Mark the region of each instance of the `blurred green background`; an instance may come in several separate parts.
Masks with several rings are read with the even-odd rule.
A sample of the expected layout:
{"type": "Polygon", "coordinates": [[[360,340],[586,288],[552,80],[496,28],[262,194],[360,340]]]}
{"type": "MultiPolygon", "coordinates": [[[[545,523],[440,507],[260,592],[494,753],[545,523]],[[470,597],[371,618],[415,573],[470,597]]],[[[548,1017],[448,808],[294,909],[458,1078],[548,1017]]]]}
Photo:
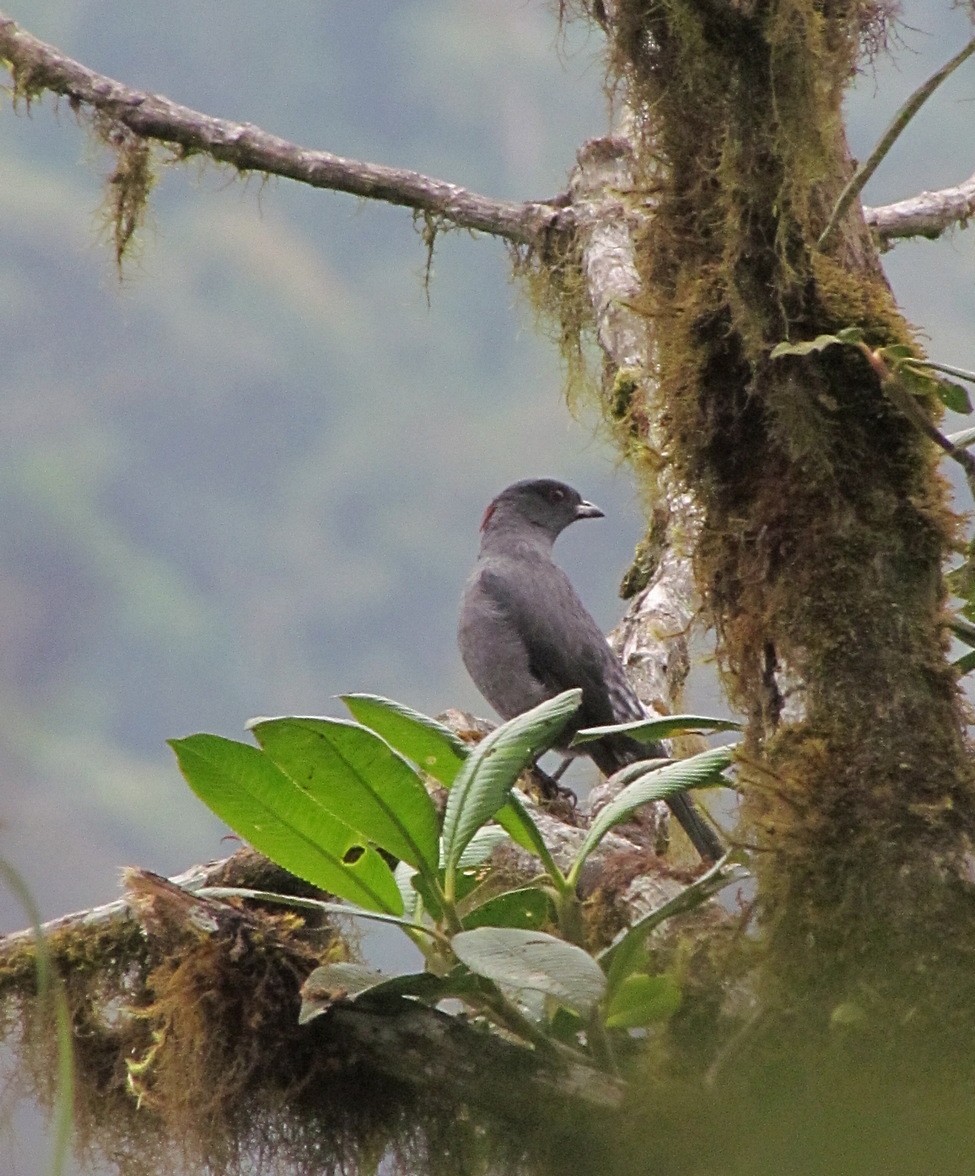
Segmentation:
{"type": "MultiPolygon", "coordinates": [[[[607,521],[572,530],[560,543],[561,558],[607,629],[620,614],[615,588],[642,526],[632,483],[591,417],[572,418],[563,404],[557,350],[538,333],[498,241],[457,233],[439,240],[428,307],[422,281],[425,253],[406,212],[276,181],[241,183],[213,165],[165,169],[139,256],[119,285],[99,217],[103,176],[112,163],[67,108],[46,101],[16,115],[3,97],[0,133],[0,853],[21,868],[47,917],[115,897],[118,866],[133,862],[168,874],[229,851],[221,828],[184,786],[163,740],[201,729],[237,736],[253,714],[339,712],[338,691],[375,690],[432,712],[452,704],[485,712],[454,651],[454,615],[484,503],[509,480],[534,474],[565,477],[606,509],[607,521]]],[[[227,0],[134,4],[129,0],[5,0],[7,14],[95,69],[203,111],[255,124],[306,146],[418,169],[499,198],[546,198],[563,189],[579,143],[608,129],[599,36],[577,26],[561,37],[550,5],[522,0],[291,0],[286,6],[227,0]]],[[[975,260],[970,232],[940,241],[902,244],[887,260],[902,305],[940,360],[975,367],[975,260]]],[[[874,204],[960,181],[973,169],[975,69],[970,62],[921,114],[867,191],[874,204]]],[[[943,4],[909,4],[894,56],[860,78],[850,105],[853,151],[865,154],[904,97],[970,36],[964,17],[943,4]]],[[[23,913],[0,894],[2,930],[23,925],[23,913]]]]}

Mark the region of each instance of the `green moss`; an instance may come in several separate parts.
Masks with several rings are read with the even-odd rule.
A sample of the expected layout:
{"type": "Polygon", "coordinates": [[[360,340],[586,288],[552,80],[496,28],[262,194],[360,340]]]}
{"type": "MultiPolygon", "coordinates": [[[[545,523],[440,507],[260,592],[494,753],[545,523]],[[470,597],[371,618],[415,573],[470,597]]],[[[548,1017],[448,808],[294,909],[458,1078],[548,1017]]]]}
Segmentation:
{"type": "Polygon", "coordinates": [[[556,344],[563,363],[565,394],[570,407],[589,394],[596,380],[593,314],[587,298],[578,247],[571,235],[553,233],[542,251],[528,248],[511,248],[513,277],[521,283],[535,317],[537,327],[556,344]]]}
{"type": "Polygon", "coordinates": [[[120,277],[125,259],[131,252],[138,230],[143,227],[148,209],[149,197],[156,181],[150,142],[133,133],[125,125],[97,113],[91,121],[95,134],[114,155],[114,167],[107,180],[103,214],[105,223],[112,240],[115,263],[120,277]]]}

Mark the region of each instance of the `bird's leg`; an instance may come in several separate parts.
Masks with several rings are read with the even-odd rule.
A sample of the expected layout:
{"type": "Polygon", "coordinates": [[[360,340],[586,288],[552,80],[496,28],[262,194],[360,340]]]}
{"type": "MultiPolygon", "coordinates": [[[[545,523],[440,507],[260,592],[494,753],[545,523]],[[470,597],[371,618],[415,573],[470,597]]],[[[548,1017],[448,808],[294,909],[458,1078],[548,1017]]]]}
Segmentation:
{"type": "Polygon", "coordinates": [[[549,774],[536,763],[532,765],[531,772],[543,799],[555,802],[567,803],[574,809],[577,803],[577,798],[573,792],[567,788],[562,787],[558,782],[571,762],[571,757],[566,757],[553,774],[549,774]]]}
{"type": "Polygon", "coordinates": [[[572,762],[575,757],[567,755],[563,758],[558,768],[548,778],[554,783],[558,783],[572,762]]]}

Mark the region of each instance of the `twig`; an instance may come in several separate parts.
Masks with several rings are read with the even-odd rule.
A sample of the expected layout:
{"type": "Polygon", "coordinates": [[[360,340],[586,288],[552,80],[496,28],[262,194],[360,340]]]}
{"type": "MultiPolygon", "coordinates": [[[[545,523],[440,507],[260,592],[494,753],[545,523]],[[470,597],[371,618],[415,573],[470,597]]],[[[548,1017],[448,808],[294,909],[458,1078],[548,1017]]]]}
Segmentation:
{"type": "MultiPolygon", "coordinates": [[[[192,892],[208,886],[247,885],[268,889],[291,890],[310,895],[319,893],[312,888],[294,879],[251,849],[245,847],[224,859],[194,866],[168,880],[176,887],[192,892]]],[[[46,939],[65,931],[92,932],[132,918],[128,898],[120,898],[105,904],[60,916],[41,925],[39,929],[46,939]]],[[[35,928],[30,928],[0,936],[0,959],[33,943],[36,937],[35,928]]]]}
{"type": "Polygon", "coordinates": [[[251,125],[215,118],[180,105],[162,96],[141,92],[90,69],[18,27],[13,20],[0,11],[0,61],[6,62],[14,79],[15,99],[19,86],[28,97],[46,90],[67,97],[74,105],[90,106],[143,138],[177,146],[184,156],[202,152],[239,170],[286,177],[306,184],[414,209],[467,229],[486,232],[519,245],[540,245],[556,220],[572,212],[551,202],[507,202],[476,194],[457,185],[410,170],[339,157],[324,151],[306,149],[251,125]]]}
{"type": "Polygon", "coordinates": [[[933,361],[925,358],[911,361],[911,365],[916,370],[921,368],[934,370],[970,382],[975,382],[975,373],[949,365],[933,361]]]}
{"type": "Polygon", "coordinates": [[[857,345],[878,377],[883,390],[893,404],[931,440],[963,468],[971,493],[975,498],[975,457],[964,449],[960,448],[934,425],[916,401],[913,395],[881,357],[863,342],[857,345]]]}
{"type": "Polygon", "coordinates": [[[940,85],[945,80],[975,51],[975,38],[972,38],[961,51],[919,87],[899,110],[865,163],[858,168],[843,190],[818,241],[818,247],[821,251],[825,248],[853,200],[858,196],[894,143],[923,104],[940,85]]]}
{"type": "Polygon", "coordinates": [[[887,205],[863,208],[865,222],[884,242],[917,237],[935,239],[954,224],[964,224],[975,215],[975,173],[959,185],[934,191],[926,191],[910,198],[887,205]]]}

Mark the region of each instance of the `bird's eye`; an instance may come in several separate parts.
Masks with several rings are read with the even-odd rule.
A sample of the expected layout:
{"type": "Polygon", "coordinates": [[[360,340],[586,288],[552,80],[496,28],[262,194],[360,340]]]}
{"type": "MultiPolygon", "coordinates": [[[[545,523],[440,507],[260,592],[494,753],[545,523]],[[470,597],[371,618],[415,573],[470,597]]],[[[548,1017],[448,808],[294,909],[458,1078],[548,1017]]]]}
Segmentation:
{"type": "Polygon", "coordinates": [[[549,498],[551,502],[556,503],[561,501],[564,499],[565,495],[564,491],[557,487],[552,487],[549,492],[549,498]]]}

